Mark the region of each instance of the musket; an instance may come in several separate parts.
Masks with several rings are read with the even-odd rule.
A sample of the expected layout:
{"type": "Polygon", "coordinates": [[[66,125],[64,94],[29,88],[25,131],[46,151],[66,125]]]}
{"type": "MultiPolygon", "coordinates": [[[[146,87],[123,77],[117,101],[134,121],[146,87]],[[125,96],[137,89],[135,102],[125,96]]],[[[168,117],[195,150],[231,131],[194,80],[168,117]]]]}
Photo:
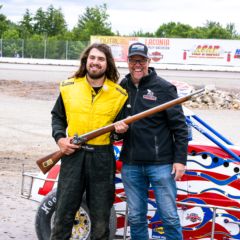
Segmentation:
{"type": "MultiPolygon", "coordinates": [[[[204,88],[194,92],[188,95],[181,97],[175,99],[147,110],[126,118],[122,120],[126,124],[128,125],[136,121],[165,110],[178,104],[180,104],[191,99],[192,97],[193,96],[203,92],[204,88]]],[[[79,145],[85,143],[91,139],[95,138],[99,136],[112,131],[115,129],[114,124],[113,122],[112,124],[108,125],[79,136],[74,136],[72,143],[79,145]]],[[[36,162],[40,169],[44,174],[48,172],[64,155],[64,152],[63,154],[60,150],[39,159],[36,162]]]]}

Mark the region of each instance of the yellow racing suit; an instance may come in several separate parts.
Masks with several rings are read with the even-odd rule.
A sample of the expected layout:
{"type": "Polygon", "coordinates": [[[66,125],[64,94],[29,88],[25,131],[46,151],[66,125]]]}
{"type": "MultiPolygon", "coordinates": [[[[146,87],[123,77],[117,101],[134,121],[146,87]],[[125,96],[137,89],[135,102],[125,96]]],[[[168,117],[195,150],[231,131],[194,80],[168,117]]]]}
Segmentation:
{"type": "MultiPolygon", "coordinates": [[[[127,92],[118,85],[107,79],[105,81],[103,86],[101,90],[96,94],[94,90],[87,81],[86,77],[83,78],[71,79],[62,82],[60,86],[61,95],[62,97],[66,113],[68,129],[68,135],[72,136],[76,134],[80,135],[91,131],[110,124],[112,123],[121,109],[127,98],[127,92]]],[[[103,135],[89,141],[88,140],[88,144],[99,145],[105,145],[110,143],[110,137],[109,139],[110,132],[103,135]]]]}
{"type": "MultiPolygon", "coordinates": [[[[82,202],[84,193],[86,193],[86,200],[89,211],[91,222],[91,239],[96,240],[109,240],[109,227],[110,211],[114,202],[115,192],[115,161],[113,147],[110,141],[110,133],[107,133],[87,142],[87,146],[92,148],[93,150],[89,152],[89,148],[82,148],[72,154],[64,156],[61,160],[61,168],[58,181],[57,196],[57,203],[55,217],[55,223],[51,235],[51,240],[66,240],[70,239],[74,222],[74,217],[82,202]]],[[[52,112],[52,124],[53,136],[56,141],[62,137],[71,136],[75,134],[81,135],[88,132],[102,127],[111,124],[119,113],[127,98],[127,92],[120,86],[107,79],[104,82],[103,86],[97,93],[90,85],[85,77],[81,78],[74,78],[63,81],[60,85],[60,95],[56,102],[52,112]]]]}

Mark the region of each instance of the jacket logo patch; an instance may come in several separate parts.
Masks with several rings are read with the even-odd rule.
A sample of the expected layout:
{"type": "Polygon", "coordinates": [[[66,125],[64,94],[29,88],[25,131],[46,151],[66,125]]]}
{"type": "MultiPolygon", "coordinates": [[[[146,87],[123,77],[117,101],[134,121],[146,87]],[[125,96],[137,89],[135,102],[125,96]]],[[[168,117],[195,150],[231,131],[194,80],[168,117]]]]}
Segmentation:
{"type": "Polygon", "coordinates": [[[63,83],[60,85],[65,86],[70,85],[75,83],[73,82],[62,82],[63,83]]]}
{"type": "Polygon", "coordinates": [[[144,97],[143,98],[148,100],[155,101],[157,100],[157,97],[153,95],[155,94],[149,89],[147,89],[147,94],[142,96],[144,97]]]}

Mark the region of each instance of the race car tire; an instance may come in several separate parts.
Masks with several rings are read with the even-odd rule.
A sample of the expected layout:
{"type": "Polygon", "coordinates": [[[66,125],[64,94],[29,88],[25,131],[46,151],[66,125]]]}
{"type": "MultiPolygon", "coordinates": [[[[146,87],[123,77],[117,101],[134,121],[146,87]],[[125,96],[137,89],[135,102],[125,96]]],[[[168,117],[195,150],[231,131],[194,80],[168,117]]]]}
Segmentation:
{"type": "MultiPolygon", "coordinates": [[[[56,189],[55,189],[44,197],[39,206],[37,212],[35,220],[35,228],[38,240],[50,240],[51,229],[53,225],[53,221],[55,213],[56,203],[56,189]]],[[[90,223],[89,211],[87,207],[85,198],[84,197],[80,208],[76,215],[75,221],[72,233],[73,239],[86,240],[90,240],[91,221],[90,223]],[[79,232],[79,227],[81,229],[79,232]]],[[[116,213],[114,207],[112,207],[111,211],[109,228],[110,232],[109,240],[113,240],[115,235],[117,222],[116,213]]]]}

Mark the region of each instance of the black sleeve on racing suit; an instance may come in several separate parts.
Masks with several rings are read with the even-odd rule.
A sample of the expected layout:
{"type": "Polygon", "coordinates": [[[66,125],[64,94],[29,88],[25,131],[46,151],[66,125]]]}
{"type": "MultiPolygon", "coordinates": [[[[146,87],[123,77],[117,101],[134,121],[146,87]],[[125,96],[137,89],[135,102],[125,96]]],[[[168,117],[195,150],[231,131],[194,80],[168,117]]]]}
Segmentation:
{"type": "Polygon", "coordinates": [[[66,131],[67,125],[66,114],[64,105],[63,100],[61,95],[60,93],[53,108],[51,112],[52,116],[52,135],[56,142],[61,138],[64,137],[66,137],[66,131]]]}

